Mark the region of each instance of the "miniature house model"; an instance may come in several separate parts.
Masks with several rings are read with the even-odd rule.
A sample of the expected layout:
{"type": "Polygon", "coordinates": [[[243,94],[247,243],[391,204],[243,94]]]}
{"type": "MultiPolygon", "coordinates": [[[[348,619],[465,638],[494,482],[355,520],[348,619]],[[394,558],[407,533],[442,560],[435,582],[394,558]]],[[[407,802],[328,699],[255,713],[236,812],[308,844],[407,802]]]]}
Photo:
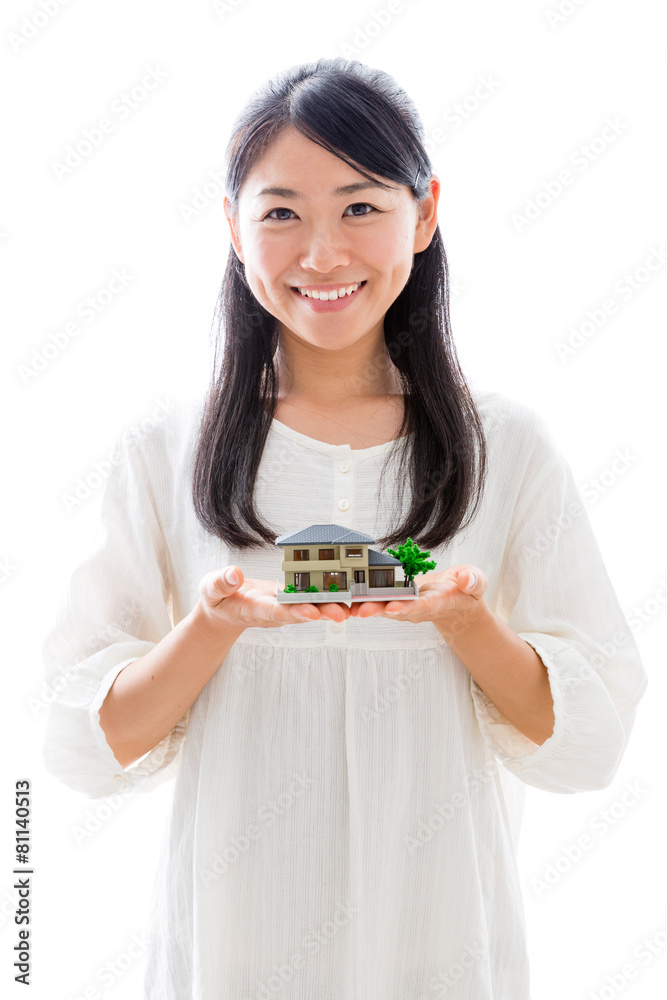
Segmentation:
{"type": "Polygon", "coordinates": [[[368,535],[336,524],[315,524],[294,533],[277,537],[274,544],[284,547],[282,567],[285,586],[292,584],[297,592],[281,591],[281,581],[277,581],[277,601],[289,603],[341,602],[350,606],[353,601],[413,599],[417,597],[416,585],[404,586],[395,582],[395,570],[402,565],[400,561],[388,554],[378,552],[368,547],[376,540],[368,535]],[[336,584],[339,590],[329,591],[331,584],[336,584]],[[309,586],[318,589],[308,591],[309,586]]]}

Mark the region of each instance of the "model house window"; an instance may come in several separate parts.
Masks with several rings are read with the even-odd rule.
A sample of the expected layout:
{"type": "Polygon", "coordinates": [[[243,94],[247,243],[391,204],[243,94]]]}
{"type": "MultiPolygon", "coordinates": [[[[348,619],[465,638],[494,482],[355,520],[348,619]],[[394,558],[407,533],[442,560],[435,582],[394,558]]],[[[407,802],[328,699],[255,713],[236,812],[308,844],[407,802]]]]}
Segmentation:
{"type": "Polygon", "coordinates": [[[298,592],[299,591],[306,590],[309,585],[310,587],[310,573],[306,572],[294,572],[294,584],[298,592]]]}
{"type": "Polygon", "coordinates": [[[345,554],[346,558],[363,558],[363,552],[362,548],[345,548],[345,554]]]}
{"type": "Polygon", "coordinates": [[[330,585],[334,583],[337,584],[340,590],[347,590],[347,572],[323,572],[323,586],[325,590],[328,590],[330,585]]]}
{"type": "Polygon", "coordinates": [[[369,583],[371,587],[394,587],[394,569],[369,569],[369,583]]]}
{"type": "Polygon", "coordinates": [[[294,549],[293,561],[308,561],[310,557],[309,556],[309,549],[294,549]]]}
{"type": "Polygon", "coordinates": [[[328,548],[324,549],[319,549],[319,560],[323,561],[328,560],[334,560],[335,557],[333,548],[328,548]]]}

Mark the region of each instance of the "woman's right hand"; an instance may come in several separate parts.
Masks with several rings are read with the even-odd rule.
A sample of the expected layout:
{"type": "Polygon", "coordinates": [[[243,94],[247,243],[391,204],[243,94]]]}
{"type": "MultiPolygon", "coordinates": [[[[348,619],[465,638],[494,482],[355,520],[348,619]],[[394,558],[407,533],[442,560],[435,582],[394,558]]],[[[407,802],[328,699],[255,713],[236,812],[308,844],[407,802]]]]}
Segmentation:
{"type": "Polygon", "coordinates": [[[239,566],[233,565],[206,574],[200,582],[199,587],[201,610],[213,624],[225,624],[241,629],[254,627],[273,628],[304,621],[317,621],[324,618],[339,622],[346,620],[350,615],[350,609],[342,603],[284,603],[276,601],[276,585],[261,579],[245,579],[239,566]],[[228,582],[224,573],[235,572],[238,582],[234,584],[228,582]]]}

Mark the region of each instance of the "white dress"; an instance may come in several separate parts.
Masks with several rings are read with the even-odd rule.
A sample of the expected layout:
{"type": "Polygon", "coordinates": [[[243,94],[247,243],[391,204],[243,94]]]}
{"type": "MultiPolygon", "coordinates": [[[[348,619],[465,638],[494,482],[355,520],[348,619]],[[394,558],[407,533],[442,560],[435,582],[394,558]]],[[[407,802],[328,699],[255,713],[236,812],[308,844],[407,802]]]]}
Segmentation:
{"type": "MultiPolygon", "coordinates": [[[[283,549],[271,544],[244,554],[204,531],[193,511],[190,482],[201,400],[187,400],[151,429],[128,425],[119,439],[119,456],[105,485],[100,547],[75,572],[60,614],[44,646],[46,678],[60,690],[50,709],[43,756],[52,775],[89,797],[148,791],[167,778],[175,779],[172,811],[156,878],[145,996],[149,1000],[251,1000],[268,997],[313,1000],[530,1000],[529,969],[516,851],[526,783],[556,793],[601,789],[610,784],[620,763],[648,677],[614,591],[569,467],[539,415],[500,393],[474,392],[487,434],[490,466],[483,506],[472,525],[448,546],[430,550],[438,571],[463,561],[480,566],[489,578],[485,600],[537,652],[547,666],[555,708],[555,732],[541,747],[524,736],[497,711],[432,623],[414,624],[381,619],[310,623],[244,631],[179,725],[139,762],[124,770],[115,758],[99,724],[99,707],[121,668],[151,650],[196,604],[200,579],[211,570],[236,562],[247,577],[280,580],[283,549]]],[[[376,499],[380,470],[391,443],[360,450],[316,441],[273,420],[255,492],[262,517],[280,535],[317,523],[335,523],[380,538],[392,521],[394,463],[376,499]]]]}

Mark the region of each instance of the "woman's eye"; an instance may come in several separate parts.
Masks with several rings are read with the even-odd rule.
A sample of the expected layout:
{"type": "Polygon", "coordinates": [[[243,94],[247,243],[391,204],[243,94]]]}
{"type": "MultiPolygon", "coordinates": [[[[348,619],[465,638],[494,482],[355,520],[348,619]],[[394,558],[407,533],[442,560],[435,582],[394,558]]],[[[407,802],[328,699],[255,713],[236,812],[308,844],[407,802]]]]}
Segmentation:
{"type": "MultiPolygon", "coordinates": [[[[290,221],[288,216],[295,214],[291,209],[284,208],[277,208],[272,210],[264,216],[264,220],[269,219],[273,221],[290,221]],[[287,213],[287,216],[278,217],[274,213],[287,213]]],[[[346,212],[350,209],[365,208],[370,210],[362,213],[354,212],[352,217],[364,217],[378,210],[367,203],[356,203],[349,206],[346,212]]]]}
{"type": "MultiPolygon", "coordinates": [[[[279,212],[285,212],[290,213],[292,210],[285,208],[276,208],[270,212],[264,217],[265,219],[273,217],[274,213],[279,212]]],[[[274,221],[287,221],[282,219],[274,219],[274,221]]]]}
{"type": "Polygon", "coordinates": [[[371,210],[369,212],[359,213],[353,213],[358,217],[362,217],[366,215],[369,215],[373,212],[378,211],[373,207],[366,203],[356,203],[348,207],[353,209],[358,208],[367,208],[371,210]]]}

